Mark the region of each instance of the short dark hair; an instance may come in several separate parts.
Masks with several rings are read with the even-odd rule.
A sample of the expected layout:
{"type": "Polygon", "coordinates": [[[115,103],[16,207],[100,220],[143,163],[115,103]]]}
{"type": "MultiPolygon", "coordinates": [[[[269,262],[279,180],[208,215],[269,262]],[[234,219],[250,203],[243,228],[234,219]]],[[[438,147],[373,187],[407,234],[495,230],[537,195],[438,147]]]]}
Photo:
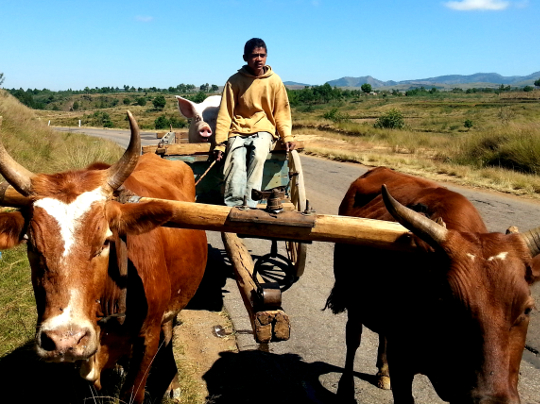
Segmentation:
{"type": "Polygon", "coordinates": [[[244,55],[249,55],[252,53],[255,48],[262,47],[268,52],[265,42],[262,39],[258,38],[253,38],[249,40],[245,43],[244,50],[244,55]]]}

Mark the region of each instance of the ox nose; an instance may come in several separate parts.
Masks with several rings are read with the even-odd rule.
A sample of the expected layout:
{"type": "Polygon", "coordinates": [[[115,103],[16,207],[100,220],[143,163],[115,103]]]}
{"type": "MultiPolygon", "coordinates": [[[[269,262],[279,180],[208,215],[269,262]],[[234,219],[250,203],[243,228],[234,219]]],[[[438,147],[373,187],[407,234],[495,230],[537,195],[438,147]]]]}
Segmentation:
{"type": "Polygon", "coordinates": [[[38,345],[45,351],[56,354],[55,356],[71,355],[75,357],[83,355],[86,348],[86,343],[90,335],[90,330],[86,328],[71,328],[67,329],[42,330],[38,338],[38,345]]]}

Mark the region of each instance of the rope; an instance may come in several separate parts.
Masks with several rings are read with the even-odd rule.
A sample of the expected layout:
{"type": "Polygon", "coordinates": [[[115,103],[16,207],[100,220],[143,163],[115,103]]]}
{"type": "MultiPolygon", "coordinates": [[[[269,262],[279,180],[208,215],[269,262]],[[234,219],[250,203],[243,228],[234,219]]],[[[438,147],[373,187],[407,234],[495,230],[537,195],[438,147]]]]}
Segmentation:
{"type": "Polygon", "coordinates": [[[218,160],[214,160],[210,165],[206,171],[199,177],[195,184],[196,187],[199,183],[206,175],[215,164],[217,161],[218,160]]]}

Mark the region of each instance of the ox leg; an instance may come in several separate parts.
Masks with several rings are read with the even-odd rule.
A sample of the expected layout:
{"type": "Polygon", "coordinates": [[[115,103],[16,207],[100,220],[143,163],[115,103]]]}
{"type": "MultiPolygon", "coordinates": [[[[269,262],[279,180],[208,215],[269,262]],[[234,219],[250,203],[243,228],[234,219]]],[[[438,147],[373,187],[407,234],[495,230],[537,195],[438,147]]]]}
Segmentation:
{"type": "MultiPolygon", "coordinates": [[[[394,404],[414,404],[415,401],[412,392],[412,388],[414,377],[414,372],[411,371],[411,364],[407,357],[399,357],[399,352],[396,352],[396,349],[392,349],[392,345],[388,343],[388,355],[390,366],[389,366],[392,383],[392,392],[394,400],[394,404]]],[[[407,347],[401,347],[400,351],[405,351],[407,347]]]]}
{"type": "Polygon", "coordinates": [[[174,357],[172,340],[173,336],[173,323],[170,321],[162,325],[162,340],[160,344],[160,348],[156,356],[152,365],[152,370],[148,379],[147,385],[147,389],[151,396],[156,402],[160,402],[160,398],[172,399],[176,402],[180,397],[180,385],[178,377],[178,371],[174,357]]]}
{"type": "Polygon", "coordinates": [[[343,374],[339,381],[337,393],[341,401],[355,402],[355,394],[353,373],[354,369],[354,360],[356,352],[361,342],[361,337],[363,326],[358,316],[354,314],[349,309],[348,314],[348,318],[346,326],[346,346],[347,350],[346,355],[346,360],[343,374]]]}
{"type": "Polygon", "coordinates": [[[122,401],[121,402],[137,404],[142,404],[144,401],[146,388],[146,384],[151,367],[160,347],[160,331],[159,325],[157,330],[149,330],[148,335],[156,337],[140,337],[138,341],[133,346],[133,353],[121,393],[120,397],[122,401]]]}
{"type": "Polygon", "coordinates": [[[377,374],[377,381],[378,387],[385,390],[389,390],[391,389],[389,369],[387,359],[387,341],[385,336],[379,333],[379,341],[377,359],[377,365],[376,365],[379,370],[377,374]]]}

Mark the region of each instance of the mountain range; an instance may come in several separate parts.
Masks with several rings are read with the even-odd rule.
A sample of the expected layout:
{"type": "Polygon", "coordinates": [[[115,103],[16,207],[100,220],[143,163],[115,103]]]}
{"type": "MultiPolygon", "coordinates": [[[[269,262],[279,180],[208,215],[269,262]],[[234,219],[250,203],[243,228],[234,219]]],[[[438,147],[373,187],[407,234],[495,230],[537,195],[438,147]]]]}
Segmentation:
{"type": "MultiPolygon", "coordinates": [[[[527,85],[533,85],[534,81],[540,78],[540,71],[524,76],[505,76],[495,73],[478,73],[470,75],[448,75],[419,79],[396,81],[391,80],[387,81],[381,81],[371,76],[351,77],[344,77],[326,82],[333,87],[360,87],[365,83],[369,84],[374,88],[392,87],[395,88],[407,88],[424,86],[437,87],[497,87],[502,84],[520,87],[527,85]]],[[[306,84],[288,81],[283,83],[289,87],[311,86],[306,84]]]]}

